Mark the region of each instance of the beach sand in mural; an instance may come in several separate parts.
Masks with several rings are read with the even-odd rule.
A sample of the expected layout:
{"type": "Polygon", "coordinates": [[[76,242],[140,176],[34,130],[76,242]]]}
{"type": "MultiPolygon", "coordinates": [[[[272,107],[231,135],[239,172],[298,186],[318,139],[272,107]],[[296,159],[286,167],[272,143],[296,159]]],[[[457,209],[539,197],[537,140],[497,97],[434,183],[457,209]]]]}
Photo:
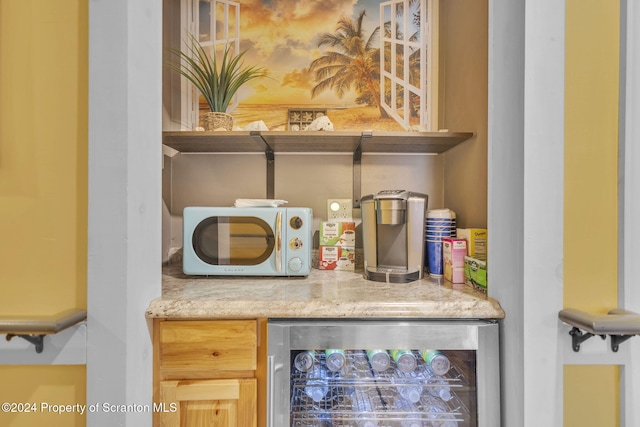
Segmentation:
{"type": "Polygon", "coordinates": [[[255,121],[262,120],[271,131],[288,131],[288,109],[321,108],[326,108],[327,115],[333,124],[335,131],[358,131],[367,130],[390,131],[401,131],[405,130],[393,118],[381,118],[377,107],[361,107],[341,108],[304,105],[251,105],[239,104],[231,113],[234,118],[234,127],[244,128],[248,124],[255,121]]]}

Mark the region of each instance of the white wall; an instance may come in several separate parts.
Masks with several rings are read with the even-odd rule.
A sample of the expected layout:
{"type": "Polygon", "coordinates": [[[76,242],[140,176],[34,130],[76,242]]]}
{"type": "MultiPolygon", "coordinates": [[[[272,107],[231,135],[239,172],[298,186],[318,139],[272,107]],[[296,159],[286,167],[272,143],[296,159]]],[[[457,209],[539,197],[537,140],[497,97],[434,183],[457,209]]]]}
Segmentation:
{"type": "MultiPolygon", "coordinates": [[[[489,227],[492,231],[489,257],[492,261],[491,296],[499,300],[506,313],[501,333],[502,415],[503,426],[558,426],[563,424],[563,367],[567,364],[622,364],[621,426],[637,426],[639,418],[637,401],[640,373],[636,361],[640,346],[636,338],[622,345],[619,353],[611,354],[599,339],[583,343],[580,353],[571,352],[568,328],[557,320],[557,311],[562,308],[562,243],[564,112],[564,3],[551,0],[534,2],[493,0],[490,7],[489,90],[489,227]]],[[[640,140],[637,121],[640,92],[637,78],[640,58],[638,54],[640,10],[634,2],[627,1],[624,31],[626,35],[625,64],[626,86],[622,88],[621,121],[624,174],[621,178],[624,200],[621,207],[624,211],[622,266],[624,281],[619,305],[640,312],[637,280],[633,280],[633,266],[638,256],[640,233],[637,224],[640,181],[637,175],[640,159],[637,147],[640,140]]]]}
{"type": "Polygon", "coordinates": [[[523,297],[525,301],[523,315],[523,346],[524,401],[525,427],[544,425],[563,425],[563,368],[558,339],[557,314],[563,304],[562,288],[564,177],[564,45],[565,24],[564,1],[546,0],[525,3],[524,167],[524,229],[523,297]]]}
{"type": "Polygon", "coordinates": [[[562,364],[559,360],[557,314],[562,305],[563,195],[564,67],[564,2],[549,0],[535,2],[494,0],[490,5],[489,80],[489,227],[491,234],[489,257],[492,261],[490,295],[500,301],[506,315],[503,324],[501,339],[502,410],[504,426],[562,425],[562,364]]]}
{"type": "Polygon", "coordinates": [[[523,374],[524,352],[522,336],[524,332],[523,320],[519,314],[523,312],[524,306],[522,279],[524,266],[524,233],[524,54],[525,48],[524,31],[525,13],[524,0],[513,0],[503,1],[491,0],[489,12],[488,122],[488,227],[491,232],[488,257],[491,261],[491,284],[488,294],[498,300],[505,311],[506,317],[501,325],[501,405],[503,426],[524,426],[524,391],[525,387],[523,374]]]}
{"type": "MultiPolygon", "coordinates": [[[[89,177],[88,284],[87,357],[87,404],[108,403],[116,405],[150,405],[152,398],[152,353],[151,336],[144,314],[149,302],[161,293],[160,263],[161,233],[161,69],[161,22],[162,4],[160,0],[90,0],[89,6],[89,177]]],[[[133,426],[151,426],[151,414],[131,412],[104,413],[96,412],[87,414],[87,425],[94,427],[133,426]]]]}
{"type": "MultiPolygon", "coordinates": [[[[623,260],[623,270],[619,306],[640,314],[640,289],[635,272],[635,267],[640,256],[640,195],[640,121],[636,118],[640,117],[640,5],[633,0],[622,1],[623,18],[621,28],[625,43],[622,55],[624,59],[622,72],[624,76],[623,95],[621,99],[621,150],[624,154],[623,163],[624,172],[622,194],[624,202],[623,211],[623,247],[621,253],[623,260]]],[[[637,359],[640,354],[640,336],[620,345],[626,353],[628,362],[623,371],[622,389],[623,403],[621,426],[628,427],[640,425],[640,409],[637,404],[640,399],[640,364],[637,359]]]]}

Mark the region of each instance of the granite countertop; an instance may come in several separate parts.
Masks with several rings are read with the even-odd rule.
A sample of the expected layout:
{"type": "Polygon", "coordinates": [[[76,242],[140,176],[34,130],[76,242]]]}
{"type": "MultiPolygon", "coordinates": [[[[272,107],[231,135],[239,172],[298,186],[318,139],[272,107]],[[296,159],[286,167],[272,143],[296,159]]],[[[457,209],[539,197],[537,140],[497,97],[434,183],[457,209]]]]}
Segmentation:
{"type": "Polygon", "coordinates": [[[455,319],[495,319],[504,318],[505,314],[497,301],[467,285],[453,285],[447,281],[428,278],[404,284],[374,282],[364,279],[361,272],[311,270],[310,276],[302,278],[286,277],[221,277],[187,276],[183,274],[179,265],[163,267],[163,283],[162,296],[151,302],[145,315],[149,318],[194,319],[255,318],[410,318],[455,319]]]}

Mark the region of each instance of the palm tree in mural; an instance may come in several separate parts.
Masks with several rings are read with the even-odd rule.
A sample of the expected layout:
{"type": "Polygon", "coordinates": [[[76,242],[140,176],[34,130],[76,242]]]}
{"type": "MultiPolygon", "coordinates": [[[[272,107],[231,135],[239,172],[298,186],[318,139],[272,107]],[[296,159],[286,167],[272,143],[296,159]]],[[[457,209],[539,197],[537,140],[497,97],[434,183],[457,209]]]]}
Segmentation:
{"type": "Polygon", "coordinates": [[[379,26],[367,38],[363,30],[363,23],[366,13],[362,10],[356,20],[346,17],[341,18],[338,22],[335,33],[324,33],[319,36],[318,47],[330,47],[323,56],[313,61],[310,66],[310,70],[315,73],[317,83],[312,90],[312,98],[326,90],[334,90],[340,99],[352,86],[358,94],[356,102],[376,106],[383,118],[389,117],[381,105],[379,93],[380,81],[380,74],[379,70],[380,54],[379,50],[376,46],[376,38],[379,31],[379,26]]]}

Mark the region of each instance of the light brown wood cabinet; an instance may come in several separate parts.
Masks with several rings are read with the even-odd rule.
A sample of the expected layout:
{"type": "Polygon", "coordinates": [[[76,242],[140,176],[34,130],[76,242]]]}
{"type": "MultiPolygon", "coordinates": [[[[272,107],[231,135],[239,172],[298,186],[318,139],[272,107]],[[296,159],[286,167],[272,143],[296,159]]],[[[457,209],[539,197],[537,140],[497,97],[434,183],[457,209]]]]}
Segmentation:
{"type": "Polygon", "coordinates": [[[182,320],[154,319],[154,402],[160,410],[154,411],[154,426],[173,427],[200,426],[255,427],[264,425],[265,403],[264,386],[264,357],[266,350],[266,320],[182,320]]]}

